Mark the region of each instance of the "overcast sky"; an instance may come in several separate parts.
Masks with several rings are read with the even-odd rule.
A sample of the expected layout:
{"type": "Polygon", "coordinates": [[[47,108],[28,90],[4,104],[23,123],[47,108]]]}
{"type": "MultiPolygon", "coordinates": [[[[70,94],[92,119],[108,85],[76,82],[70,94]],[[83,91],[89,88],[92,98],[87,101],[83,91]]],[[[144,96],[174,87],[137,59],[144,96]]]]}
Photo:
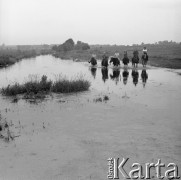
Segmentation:
{"type": "Polygon", "coordinates": [[[0,0],[0,44],[4,43],[7,44],[51,44],[62,43],[67,39],[72,37],[75,41],[80,40],[92,44],[129,44],[145,42],[146,43],[151,43],[162,40],[171,40],[179,42],[181,41],[181,0],[0,0]]]}

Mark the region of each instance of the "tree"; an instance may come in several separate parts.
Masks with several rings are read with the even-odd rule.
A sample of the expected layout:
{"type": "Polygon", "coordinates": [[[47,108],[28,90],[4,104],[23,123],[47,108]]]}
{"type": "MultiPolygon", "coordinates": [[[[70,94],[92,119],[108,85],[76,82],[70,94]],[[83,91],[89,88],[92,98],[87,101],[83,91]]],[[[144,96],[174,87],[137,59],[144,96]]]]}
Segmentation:
{"type": "Polygon", "coordinates": [[[76,46],[75,44],[75,49],[78,50],[85,50],[90,49],[90,46],[86,43],[79,41],[78,40],[76,46]]]}
{"type": "Polygon", "coordinates": [[[69,38],[71,39],[66,40],[63,44],[58,45],[58,46],[56,45],[52,47],[52,50],[59,52],[63,51],[65,52],[73,50],[73,49],[78,50],[85,50],[90,49],[90,45],[89,47],[88,43],[84,43],[80,41],[77,41],[77,42],[76,46],[73,40],[74,39],[69,38]]]}

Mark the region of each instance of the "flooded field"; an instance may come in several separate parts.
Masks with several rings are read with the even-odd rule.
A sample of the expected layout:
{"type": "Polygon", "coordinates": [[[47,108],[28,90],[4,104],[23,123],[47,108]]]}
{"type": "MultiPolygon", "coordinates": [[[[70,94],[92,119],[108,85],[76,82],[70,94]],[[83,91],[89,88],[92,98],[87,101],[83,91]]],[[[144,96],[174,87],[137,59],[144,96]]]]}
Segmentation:
{"type": "Polygon", "coordinates": [[[140,66],[137,71],[130,68],[113,69],[111,66],[109,69],[102,69],[98,61],[98,67],[93,68],[86,62],[76,62],[57,59],[51,56],[41,56],[21,61],[12,66],[6,68],[0,69],[0,88],[12,83],[17,82],[21,83],[27,80],[30,76],[34,75],[39,76],[46,75],[53,80],[60,74],[69,78],[81,75],[91,82],[90,90],[82,93],[70,94],[52,94],[44,100],[40,102],[33,102],[20,99],[16,102],[12,102],[12,98],[0,95],[0,111],[2,118],[9,123],[11,132],[16,139],[7,143],[0,139],[0,158],[2,163],[0,163],[0,179],[78,179],[106,179],[108,170],[107,165],[107,159],[111,157],[123,158],[129,157],[131,162],[137,161],[141,163],[152,162],[156,163],[159,157],[166,164],[173,162],[181,167],[181,134],[180,130],[181,126],[181,113],[180,109],[181,105],[181,76],[172,70],[150,67],[143,70],[140,66]],[[108,100],[103,100],[106,95],[108,100]]]}

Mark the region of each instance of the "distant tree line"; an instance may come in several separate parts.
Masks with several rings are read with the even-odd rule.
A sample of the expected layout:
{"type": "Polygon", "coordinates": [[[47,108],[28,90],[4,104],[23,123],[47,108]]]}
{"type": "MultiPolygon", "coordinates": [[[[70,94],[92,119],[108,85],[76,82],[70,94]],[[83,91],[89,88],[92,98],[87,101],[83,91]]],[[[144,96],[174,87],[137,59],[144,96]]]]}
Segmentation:
{"type": "Polygon", "coordinates": [[[131,46],[139,46],[142,45],[140,46],[153,45],[169,45],[167,46],[172,45],[181,45],[181,42],[175,42],[171,40],[172,41],[165,40],[163,41],[159,41],[152,44],[147,43],[143,43],[143,42],[140,44],[134,44],[131,46]]]}
{"type": "Polygon", "coordinates": [[[52,50],[57,51],[55,52],[60,52],[64,51],[65,52],[73,50],[86,50],[90,49],[90,45],[89,47],[88,43],[80,42],[82,41],[77,41],[77,44],[74,43],[73,39],[69,38],[71,39],[66,40],[63,44],[58,45],[54,45],[52,48],[52,50]]]}

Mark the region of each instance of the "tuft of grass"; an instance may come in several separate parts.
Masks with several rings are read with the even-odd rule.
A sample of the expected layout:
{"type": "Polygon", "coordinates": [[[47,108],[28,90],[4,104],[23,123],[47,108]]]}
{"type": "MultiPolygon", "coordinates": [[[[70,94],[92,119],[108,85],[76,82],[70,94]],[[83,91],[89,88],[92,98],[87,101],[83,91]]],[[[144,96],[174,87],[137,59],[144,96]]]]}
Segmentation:
{"type": "Polygon", "coordinates": [[[26,90],[24,85],[20,85],[19,83],[15,83],[14,85],[9,85],[6,87],[1,89],[1,93],[4,95],[9,96],[14,96],[18,94],[21,94],[26,93],[26,90]]]}
{"type": "Polygon", "coordinates": [[[102,102],[103,101],[101,97],[94,99],[93,101],[97,103],[98,102],[102,102]]]}
{"type": "Polygon", "coordinates": [[[65,78],[60,77],[53,83],[52,88],[52,92],[59,93],[66,93],[77,92],[84,91],[88,90],[90,86],[90,82],[86,80],[81,77],[79,77],[75,79],[69,80],[65,78]]]}
{"type": "Polygon", "coordinates": [[[109,99],[109,98],[106,94],[103,98],[104,101],[108,101],[109,99]]]}
{"type": "Polygon", "coordinates": [[[44,74],[41,79],[42,80],[32,79],[29,81],[23,84],[16,83],[12,85],[8,85],[7,87],[1,89],[1,93],[4,95],[9,96],[14,96],[20,94],[25,94],[23,93],[30,94],[36,94],[40,92],[49,92],[51,88],[52,84],[52,81],[48,81],[46,76],[44,74]]]}
{"type": "Polygon", "coordinates": [[[104,97],[99,97],[93,100],[93,101],[97,103],[98,102],[107,102],[109,99],[110,98],[106,95],[102,96],[104,97]]]}
{"type": "Polygon", "coordinates": [[[44,75],[42,76],[40,81],[36,79],[34,80],[29,81],[27,82],[23,85],[26,90],[27,95],[28,94],[32,93],[36,94],[40,92],[49,92],[52,86],[52,82],[51,80],[47,80],[47,76],[44,75]]]}
{"type": "Polygon", "coordinates": [[[12,85],[8,85],[8,86],[1,89],[1,93],[6,96],[15,96],[19,94],[25,94],[24,98],[26,99],[30,99],[33,98],[33,99],[45,97],[45,94],[52,92],[59,93],[68,93],[84,91],[88,90],[90,86],[90,82],[80,77],[77,78],[72,80],[69,80],[60,76],[59,77],[55,82],[51,81],[52,80],[47,80],[47,76],[43,75],[41,78],[41,80],[35,79],[31,79],[30,81],[26,82],[23,84],[16,83],[12,85]]]}

